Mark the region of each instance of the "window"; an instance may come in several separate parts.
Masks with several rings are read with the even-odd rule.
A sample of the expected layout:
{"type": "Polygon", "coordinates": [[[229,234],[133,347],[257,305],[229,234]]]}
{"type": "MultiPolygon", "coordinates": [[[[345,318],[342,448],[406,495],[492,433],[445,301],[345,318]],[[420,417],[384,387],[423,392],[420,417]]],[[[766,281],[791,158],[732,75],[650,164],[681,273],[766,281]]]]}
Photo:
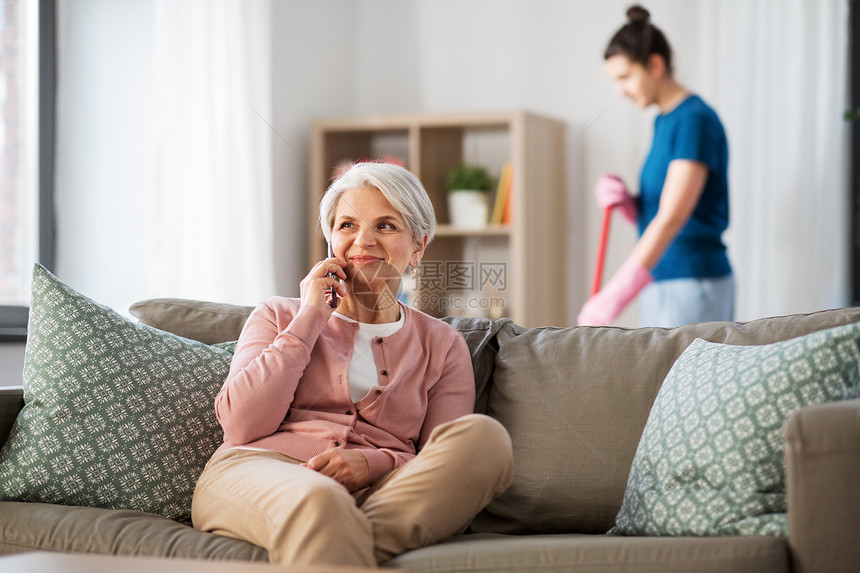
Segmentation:
{"type": "Polygon", "coordinates": [[[32,267],[34,262],[41,262],[50,268],[53,262],[53,197],[55,46],[55,0],[0,0],[0,246],[0,341],[25,339],[32,267]]]}
{"type": "Polygon", "coordinates": [[[851,220],[849,241],[851,246],[851,260],[852,264],[851,281],[851,298],[850,303],[855,306],[860,305],[860,0],[852,0],[849,4],[849,94],[850,110],[854,114],[846,114],[850,121],[851,177],[848,191],[851,208],[851,220]]]}

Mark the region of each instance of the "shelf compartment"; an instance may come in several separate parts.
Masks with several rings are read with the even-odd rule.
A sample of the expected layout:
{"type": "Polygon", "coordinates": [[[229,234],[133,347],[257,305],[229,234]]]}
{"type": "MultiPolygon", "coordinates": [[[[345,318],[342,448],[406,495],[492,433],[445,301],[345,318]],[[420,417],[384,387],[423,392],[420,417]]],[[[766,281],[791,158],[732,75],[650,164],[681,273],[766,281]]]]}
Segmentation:
{"type": "Polygon", "coordinates": [[[504,236],[509,236],[512,230],[510,225],[491,225],[481,228],[461,228],[446,224],[437,225],[436,237],[461,237],[504,236]]]}
{"type": "MultiPolygon", "coordinates": [[[[424,261],[487,264],[503,260],[505,264],[504,308],[489,309],[490,317],[508,316],[522,326],[565,325],[567,320],[567,300],[579,301],[585,297],[582,285],[568,283],[566,246],[567,224],[564,122],[524,111],[482,113],[421,113],[321,119],[312,124],[309,208],[309,265],[325,257],[325,244],[315,224],[319,199],[329,183],[332,167],[343,159],[377,158],[381,155],[403,155],[409,169],[421,179],[434,205],[438,222],[437,235],[425,254],[424,261]],[[463,162],[486,167],[493,178],[498,178],[506,160],[513,165],[512,194],[512,215],[510,224],[473,229],[456,228],[450,225],[447,206],[446,176],[449,169],[463,162]]],[[[440,304],[418,305],[420,309],[436,316],[458,314],[458,309],[445,308],[440,304]]],[[[496,297],[491,288],[473,293],[456,291],[456,297],[496,297]]],[[[414,294],[447,296],[452,294],[426,288],[414,294]]]]}

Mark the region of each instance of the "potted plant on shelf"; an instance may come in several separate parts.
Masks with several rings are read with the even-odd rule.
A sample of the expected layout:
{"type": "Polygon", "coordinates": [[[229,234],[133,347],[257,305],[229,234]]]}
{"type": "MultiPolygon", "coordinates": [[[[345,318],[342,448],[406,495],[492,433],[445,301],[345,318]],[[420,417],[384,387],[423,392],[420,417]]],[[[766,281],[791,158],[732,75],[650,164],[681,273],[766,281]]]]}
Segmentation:
{"type": "Polygon", "coordinates": [[[463,164],[450,170],[447,174],[448,204],[449,218],[452,225],[456,227],[469,228],[481,228],[486,226],[488,221],[488,193],[492,186],[492,181],[486,169],[482,167],[463,164]]]}

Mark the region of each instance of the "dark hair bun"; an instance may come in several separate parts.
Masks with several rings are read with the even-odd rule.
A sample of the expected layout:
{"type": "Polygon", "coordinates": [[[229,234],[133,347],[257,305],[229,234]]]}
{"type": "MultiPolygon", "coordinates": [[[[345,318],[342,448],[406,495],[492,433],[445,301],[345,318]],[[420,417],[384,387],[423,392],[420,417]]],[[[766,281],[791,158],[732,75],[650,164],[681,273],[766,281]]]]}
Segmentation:
{"type": "Polygon", "coordinates": [[[650,13],[643,7],[639,5],[632,5],[628,10],[626,14],[631,23],[647,22],[650,17],[650,13]]]}

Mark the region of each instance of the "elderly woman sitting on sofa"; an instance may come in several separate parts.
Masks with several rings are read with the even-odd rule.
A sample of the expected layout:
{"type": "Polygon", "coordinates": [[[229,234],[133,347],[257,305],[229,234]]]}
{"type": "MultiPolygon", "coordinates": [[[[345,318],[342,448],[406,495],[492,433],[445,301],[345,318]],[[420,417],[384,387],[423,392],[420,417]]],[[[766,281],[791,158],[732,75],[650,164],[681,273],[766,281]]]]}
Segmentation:
{"type": "Polygon", "coordinates": [[[511,483],[513,466],[510,439],[502,425],[487,416],[473,414],[475,391],[470,355],[463,337],[451,326],[396,301],[403,271],[418,264],[436,229],[433,207],[421,183],[409,171],[391,164],[366,163],[355,165],[332,183],[320,202],[320,223],[330,246],[330,257],[316,263],[300,284],[300,299],[275,297],[259,305],[243,328],[228,377],[214,404],[224,433],[224,443],[210,459],[197,484],[191,509],[195,528],[249,541],[266,548],[273,563],[375,565],[410,549],[434,543],[464,530],[476,514],[511,483]]]}

